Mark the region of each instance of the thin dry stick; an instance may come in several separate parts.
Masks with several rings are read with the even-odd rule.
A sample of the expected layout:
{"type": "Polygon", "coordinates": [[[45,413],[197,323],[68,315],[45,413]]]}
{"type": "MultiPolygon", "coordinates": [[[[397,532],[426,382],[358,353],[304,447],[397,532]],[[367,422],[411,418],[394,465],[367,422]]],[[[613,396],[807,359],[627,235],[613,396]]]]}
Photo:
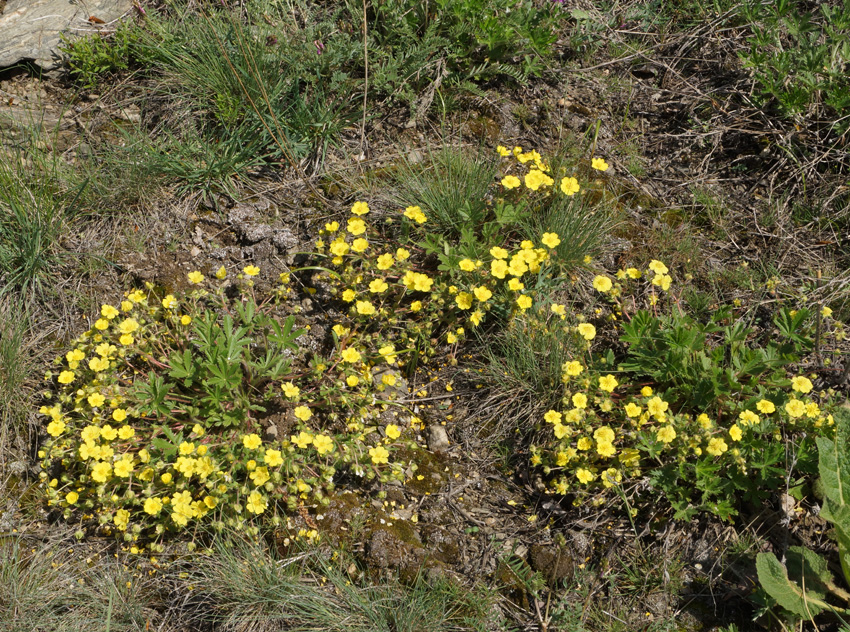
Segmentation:
{"type": "Polygon", "coordinates": [[[367,37],[368,33],[367,20],[367,7],[366,0],[363,0],[363,32],[364,54],[364,83],[363,106],[363,115],[361,128],[360,155],[365,159],[365,132],[367,112],[368,82],[369,78],[368,53],[368,42],[367,37]]]}

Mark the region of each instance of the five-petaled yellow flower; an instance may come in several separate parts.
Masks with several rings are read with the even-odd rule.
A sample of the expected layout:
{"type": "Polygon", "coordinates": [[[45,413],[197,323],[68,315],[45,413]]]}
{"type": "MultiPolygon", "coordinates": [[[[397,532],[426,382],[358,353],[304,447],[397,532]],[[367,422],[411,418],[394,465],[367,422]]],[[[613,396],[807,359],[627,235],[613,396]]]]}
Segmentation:
{"type": "Polygon", "coordinates": [[[247,265],[243,270],[243,272],[246,276],[251,277],[259,275],[260,270],[257,266],[251,265],[247,265]]]}
{"type": "Polygon", "coordinates": [[[515,176],[511,175],[506,175],[501,181],[502,186],[507,189],[513,189],[519,187],[521,183],[520,179],[515,176]]]}
{"type": "Polygon", "coordinates": [[[602,171],[606,171],[609,167],[608,163],[602,158],[593,158],[591,164],[592,168],[596,170],[602,171]]]}
{"type": "Polygon", "coordinates": [[[597,275],[593,280],[592,284],[595,289],[600,292],[608,292],[612,287],[612,282],[610,278],[606,276],[602,275],[597,275]]]}
{"type": "Polygon", "coordinates": [[[561,181],[560,187],[562,192],[567,195],[571,196],[580,191],[580,186],[576,178],[572,177],[564,177],[561,181]]]}

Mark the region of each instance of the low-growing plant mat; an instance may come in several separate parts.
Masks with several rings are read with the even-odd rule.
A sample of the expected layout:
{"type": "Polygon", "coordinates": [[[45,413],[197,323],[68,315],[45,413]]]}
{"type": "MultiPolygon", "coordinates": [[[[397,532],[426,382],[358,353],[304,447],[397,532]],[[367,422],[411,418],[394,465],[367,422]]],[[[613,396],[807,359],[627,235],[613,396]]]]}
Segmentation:
{"type": "MultiPolygon", "coordinates": [[[[5,229],[0,318],[0,480],[0,629],[207,630],[349,629],[380,630],[770,630],[795,625],[758,589],[756,554],[802,545],[838,562],[820,507],[815,437],[830,433],[830,416],[846,397],[846,152],[842,137],[838,65],[817,78],[824,92],[796,92],[800,75],[771,85],[771,65],[747,70],[755,36],[771,51],[800,38],[759,8],[742,11],[727,3],[647,4],[529,3],[504,26],[488,18],[472,38],[456,20],[475,3],[437,24],[437,9],[366,2],[309,7],[265,4],[222,15],[145,5],[136,25],[154,39],[138,40],[131,29],[73,52],[76,74],[64,81],[4,74],[0,88],[10,115],[35,106],[63,114],[55,132],[3,135],[17,156],[0,197],[5,229]],[[238,87],[254,63],[279,63],[283,49],[315,76],[289,96],[328,119],[302,117],[298,134],[262,121],[238,87]],[[210,335],[237,341],[222,357],[238,358],[243,388],[193,408],[192,395],[228,382],[214,353],[192,365],[205,313],[210,335]],[[214,37],[202,51],[228,86],[180,85],[180,68],[198,72],[198,57],[162,56],[194,32],[217,32],[225,53],[216,58],[214,37]],[[102,484],[78,457],[84,439],[53,456],[63,434],[97,427],[102,484]],[[202,494],[189,484],[205,456],[229,464],[202,494]],[[244,315],[253,304],[277,323],[305,330],[293,350],[269,322],[244,315]],[[174,384],[176,404],[157,409],[155,376],[174,384]],[[206,507],[179,502],[186,525],[170,518],[176,493],[206,507]],[[523,35],[522,55],[516,59],[500,38],[523,35]],[[428,52],[449,37],[459,37],[445,58],[428,52]],[[498,277],[517,255],[530,270],[498,277]],[[291,19],[298,26],[285,50],[278,42],[291,19]],[[108,383],[117,401],[88,399],[108,383]],[[148,409],[129,387],[149,384],[148,409]],[[525,22],[533,6],[546,12],[539,22],[525,22]],[[398,32],[420,48],[399,48],[398,32]],[[152,435],[147,464],[138,452],[152,435]]],[[[841,622],[823,613],[798,629],[839,630],[841,622]]],[[[254,100],[277,75],[268,68],[245,92],[254,100]]],[[[278,95],[269,95],[282,120],[294,113],[278,95]]]]}

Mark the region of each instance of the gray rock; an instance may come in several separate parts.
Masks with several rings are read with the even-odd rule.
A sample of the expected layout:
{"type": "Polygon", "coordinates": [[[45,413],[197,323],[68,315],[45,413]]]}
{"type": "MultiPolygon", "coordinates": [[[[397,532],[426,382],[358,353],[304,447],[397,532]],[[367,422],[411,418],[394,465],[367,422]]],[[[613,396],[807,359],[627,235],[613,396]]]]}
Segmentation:
{"type": "Polygon", "coordinates": [[[432,424],[427,429],[427,434],[426,439],[429,450],[433,452],[442,452],[448,449],[450,444],[446,430],[446,428],[440,424],[432,424]]]}
{"type": "Polygon", "coordinates": [[[75,3],[70,0],[8,0],[0,17],[0,68],[11,66],[25,60],[32,61],[46,71],[55,70],[61,66],[64,60],[59,48],[62,43],[61,37],[63,33],[70,37],[84,36],[99,32],[126,14],[132,7],[132,0],[89,0],[75,3]],[[88,21],[91,16],[103,21],[104,25],[94,24],[88,21]]]}

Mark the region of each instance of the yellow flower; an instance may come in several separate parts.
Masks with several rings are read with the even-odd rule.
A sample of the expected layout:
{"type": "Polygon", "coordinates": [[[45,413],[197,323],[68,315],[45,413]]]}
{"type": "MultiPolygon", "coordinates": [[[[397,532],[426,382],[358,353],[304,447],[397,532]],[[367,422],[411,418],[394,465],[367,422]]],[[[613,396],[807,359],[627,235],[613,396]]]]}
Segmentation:
{"type": "Polygon", "coordinates": [[[262,443],[261,437],[254,433],[243,435],[242,442],[245,447],[249,449],[256,449],[260,447],[262,443]]]}
{"type": "Polygon", "coordinates": [[[554,410],[548,410],[544,415],[544,420],[548,423],[556,424],[561,422],[562,417],[561,413],[554,410]]]}
{"type": "Polygon", "coordinates": [[[521,183],[520,179],[513,175],[506,175],[501,181],[502,186],[508,190],[513,189],[519,187],[521,183]]]}
{"type": "Polygon", "coordinates": [[[553,249],[557,247],[561,242],[561,241],[557,233],[551,232],[547,232],[542,234],[541,243],[549,248],[553,249]]]}
{"type": "MultiPolygon", "coordinates": [[[[120,312],[114,307],[110,305],[102,305],[101,311],[101,315],[109,320],[111,320],[118,316],[120,312]]],[[[80,361],[83,358],[79,358],[80,361]]]]}
{"type": "Polygon", "coordinates": [[[94,481],[100,483],[106,482],[111,476],[112,472],[112,468],[110,464],[105,462],[99,462],[93,467],[91,476],[94,481]]]}
{"type": "Polygon", "coordinates": [[[586,408],[588,400],[586,395],[583,393],[577,393],[572,396],[572,402],[575,407],[582,409],[586,408]]]}
{"type": "Polygon", "coordinates": [[[341,356],[345,362],[353,364],[361,360],[361,355],[356,349],[349,347],[342,351],[341,356]]]}
{"type": "Polygon", "coordinates": [[[656,260],[652,260],[649,265],[648,268],[652,271],[657,275],[664,275],[668,273],[668,269],[665,264],[660,261],[656,260]]]}
{"type": "Polygon", "coordinates": [[[401,432],[397,425],[393,424],[388,424],[385,431],[387,437],[393,440],[397,439],[401,436],[401,432]]]}
{"type": "Polygon", "coordinates": [[[642,413],[642,408],[634,403],[630,401],[624,408],[625,412],[628,417],[633,418],[637,417],[642,413]]]}
{"type": "Polygon", "coordinates": [[[249,265],[243,268],[243,272],[246,276],[251,277],[259,275],[260,270],[257,266],[249,265]]]}
{"type": "Polygon", "coordinates": [[[257,467],[249,476],[255,486],[259,487],[265,484],[270,478],[269,473],[267,467],[257,467]]]}
{"type": "Polygon", "coordinates": [[[590,341],[595,337],[596,333],[596,329],[592,324],[586,323],[582,323],[577,326],[577,330],[582,337],[586,340],[590,341]]]}
{"type": "Polygon", "coordinates": [[[303,449],[307,448],[309,445],[313,443],[313,435],[305,431],[301,431],[299,435],[291,437],[291,442],[300,448],[303,449]]]}
{"type": "Polygon", "coordinates": [[[824,306],[821,310],[821,314],[824,318],[828,318],[832,316],[833,311],[830,307],[826,306],[824,306]]]}
{"type": "Polygon", "coordinates": [[[776,410],[776,406],[774,406],[772,401],[766,399],[762,399],[755,405],[759,412],[768,415],[776,410]]]}
{"type": "Polygon", "coordinates": [[[192,320],[191,316],[187,315],[182,315],[180,321],[182,325],[186,326],[190,324],[191,324],[192,320]]]}
{"type": "Polygon", "coordinates": [[[513,276],[520,277],[528,271],[528,267],[526,263],[522,257],[518,255],[514,255],[511,260],[508,268],[508,272],[513,276]]]}
{"type": "Polygon", "coordinates": [[[509,256],[509,252],[505,249],[497,246],[493,246],[489,251],[491,255],[496,259],[505,259],[509,256]]]}
{"type": "Polygon", "coordinates": [[[399,261],[404,261],[410,257],[410,253],[407,249],[403,248],[398,248],[396,252],[396,259],[399,261]]]}
{"type": "Polygon", "coordinates": [[[49,423],[47,427],[47,433],[54,437],[58,437],[65,430],[66,426],[65,422],[61,420],[54,420],[49,423]]]}
{"type": "Polygon", "coordinates": [[[351,249],[353,252],[360,253],[364,252],[368,247],[369,243],[367,239],[362,238],[358,238],[353,241],[351,245],[351,249]]]}
{"type": "Polygon", "coordinates": [[[376,264],[377,269],[382,270],[386,270],[393,266],[394,261],[393,254],[385,253],[378,256],[376,264]]]}
{"type": "Polygon", "coordinates": [[[801,401],[797,399],[791,399],[785,404],[785,409],[789,416],[793,418],[798,418],[805,414],[806,410],[805,404],[801,401]]]}
{"type": "Polygon", "coordinates": [[[387,283],[382,279],[378,278],[371,281],[369,285],[370,292],[375,293],[382,293],[386,291],[389,287],[387,283]]]}
{"type": "Polygon", "coordinates": [[[760,421],[759,417],[753,411],[746,410],[739,413],[739,420],[743,426],[758,424],[760,421]]]}
{"type": "Polygon", "coordinates": [[[622,482],[622,473],[614,468],[609,468],[603,472],[602,479],[603,485],[607,488],[613,487],[616,484],[622,482]]]}
{"type": "Polygon", "coordinates": [[[67,494],[65,498],[66,502],[70,505],[75,505],[79,498],[79,496],[78,492],[72,491],[67,494]]]}
{"type": "Polygon", "coordinates": [[[353,388],[357,386],[358,385],[360,381],[358,376],[354,375],[349,375],[346,379],[346,383],[349,387],[353,388]]]}
{"type": "Polygon", "coordinates": [[[656,434],[656,439],[661,442],[668,444],[674,440],[677,435],[674,426],[668,425],[659,429],[656,434]]]}
{"type": "Polygon", "coordinates": [[[114,472],[116,476],[124,478],[129,477],[133,470],[133,465],[132,458],[127,458],[126,456],[115,463],[114,468],[114,472]]]}
{"type": "Polygon", "coordinates": [[[204,276],[201,272],[197,271],[193,271],[188,274],[188,279],[190,283],[194,284],[198,284],[204,281],[204,276]]]}
{"type": "Polygon", "coordinates": [[[102,331],[107,329],[109,325],[109,321],[106,319],[101,318],[96,321],[94,325],[95,328],[102,331]]]}
{"type": "Polygon", "coordinates": [[[349,252],[349,245],[345,242],[341,240],[338,240],[331,243],[330,250],[331,254],[341,257],[349,252]]]}
{"type": "Polygon", "coordinates": [[[226,267],[222,266],[215,272],[215,277],[220,280],[226,278],[227,273],[225,268],[226,267]]]}
{"type": "Polygon", "coordinates": [[[742,432],[739,426],[733,424],[729,429],[729,435],[732,440],[738,442],[742,437],[742,432]]]}
{"type": "Polygon", "coordinates": [[[160,479],[162,483],[167,485],[171,483],[173,478],[171,472],[167,472],[162,475],[161,475],[160,479]]]}
{"type": "Polygon", "coordinates": [[[612,287],[612,282],[610,278],[606,276],[602,275],[597,275],[593,280],[592,284],[595,289],[600,292],[608,292],[612,287]]]}
{"type": "Polygon", "coordinates": [[[586,484],[592,481],[596,478],[594,474],[589,470],[585,468],[580,468],[576,470],[576,477],[582,484],[586,484]]]}
{"type": "Polygon", "coordinates": [[[393,386],[397,383],[397,379],[396,375],[392,374],[384,374],[381,379],[382,383],[388,386],[393,386]]]}
{"type": "Polygon", "coordinates": [[[376,446],[368,450],[372,463],[376,465],[388,463],[389,452],[382,446],[376,446]]]}
{"type": "Polygon", "coordinates": [[[584,369],[583,365],[579,362],[574,360],[566,363],[562,366],[562,370],[567,376],[574,377],[580,375],[584,369]]]}
{"type": "Polygon", "coordinates": [[[522,295],[515,300],[517,304],[521,310],[526,310],[531,307],[533,302],[531,297],[527,295],[522,295]]]}
{"type": "Polygon", "coordinates": [[[565,318],[566,311],[565,309],[565,305],[556,303],[553,303],[550,308],[551,312],[561,317],[562,319],[565,318]]]}
{"type": "Polygon", "coordinates": [[[168,309],[172,309],[177,305],[177,301],[173,295],[170,294],[162,299],[161,303],[164,308],[168,309]]]}
{"type": "Polygon", "coordinates": [[[463,271],[474,271],[476,266],[472,260],[466,258],[459,261],[459,268],[463,271]]]}
{"type": "Polygon", "coordinates": [[[711,428],[713,424],[707,414],[703,413],[697,417],[697,421],[702,428],[707,430],[711,428]]]}
{"type": "Polygon", "coordinates": [[[118,429],[118,437],[122,440],[127,440],[131,438],[135,435],[135,429],[128,425],[125,425],[118,429]]]}
{"type": "Polygon", "coordinates": [[[502,157],[506,157],[511,155],[511,151],[506,148],[506,147],[499,145],[496,149],[497,153],[502,157]]]}
{"type": "Polygon", "coordinates": [[[598,442],[596,448],[597,454],[605,458],[609,458],[616,455],[616,449],[612,443],[602,442],[598,442]]]}
{"type": "Polygon", "coordinates": [[[249,496],[246,505],[247,510],[252,513],[258,515],[264,512],[268,504],[267,500],[261,493],[254,491],[249,496]]]}
{"type": "Polygon", "coordinates": [[[332,222],[326,223],[324,229],[327,233],[334,233],[338,231],[339,229],[339,224],[336,220],[332,222]]]}
{"type": "Polygon", "coordinates": [[[813,387],[812,382],[807,378],[803,376],[798,376],[791,379],[792,390],[805,394],[809,393],[813,387]]]}
{"type": "Polygon", "coordinates": [[[725,441],[722,438],[714,437],[709,440],[706,450],[707,453],[713,456],[718,456],[722,454],[728,450],[728,447],[725,441]]]}
{"type": "Polygon", "coordinates": [[[334,451],[335,447],[331,437],[323,434],[318,434],[313,439],[313,444],[319,455],[321,456],[334,451]]]}
{"type": "Polygon", "coordinates": [[[606,426],[602,426],[595,431],[593,436],[596,441],[600,443],[611,443],[615,440],[616,436],[614,432],[610,427],[606,426]]]}
{"type": "Polygon", "coordinates": [[[312,413],[309,407],[301,405],[303,406],[297,406],[294,410],[294,415],[299,419],[306,422],[308,420],[312,417],[312,413]]]}
{"type": "Polygon", "coordinates": [[[419,206],[410,206],[405,209],[404,214],[407,218],[415,221],[420,224],[427,222],[427,217],[419,206]]]}
{"type": "Polygon", "coordinates": [[[491,262],[491,272],[493,276],[497,278],[504,279],[508,270],[508,264],[503,260],[498,259],[491,262]]]}
{"type": "Polygon", "coordinates": [[[536,191],[541,187],[551,186],[554,182],[553,179],[538,169],[531,169],[524,177],[525,186],[532,191],[536,191]]]}
{"type": "Polygon", "coordinates": [[[376,313],[376,309],[373,304],[369,301],[356,301],[356,310],[358,314],[365,315],[372,315],[376,313]]]}
{"type": "Polygon", "coordinates": [[[472,301],[473,297],[472,294],[465,292],[461,292],[455,297],[455,301],[458,306],[461,310],[469,310],[472,306],[472,301]]]}
{"type": "Polygon", "coordinates": [[[358,202],[360,201],[354,203],[351,209],[351,213],[360,216],[367,214],[370,210],[368,204],[365,202],[358,202]]]}
{"type": "Polygon", "coordinates": [[[288,398],[293,399],[298,397],[300,393],[300,388],[290,381],[281,385],[281,388],[284,394],[288,398]]]}
{"type": "Polygon", "coordinates": [[[356,292],[352,289],[346,289],[342,294],[342,299],[346,302],[353,302],[356,296],[356,292]]]}
{"type": "Polygon", "coordinates": [[[264,462],[270,467],[276,467],[282,464],[283,462],[280,450],[266,449],[264,453],[264,462]]]}
{"type": "Polygon", "coordinates": [[[647,404],[647,409],[651,415],[656,416],[664,415],[669,408],[669,404],[660,398],[656,396],[651,399],[647,404]]]}
{"type": "Polygon", "coordinates": [[[525,288],[525,286],[519,279],[515,278],[511,278],[508,283],[508,287],[513,291],[519,291],[525,288]]]}
{"type": "Polygon", "coordinates": [[[103,405],[105,401],[105,399],[103,395],[99,393],[94,393],[89,395],[87,399],[88,403],[93,407],[99,407],[103,405]]]}
{"type": "Polygon", "coordinates": [[[446,340],[447,338],[447,343],[452,344],[454,344],[458,339],[456,335],[452,332],[448,332],[447,335],[446,340]]]}
{"type": "Polygon", "coordinates": [[[561,181],[560,187],[562,192],[567,195],[571,196],[580,191],[580,186],[576,178],[572,177],[564,177],[561,181]]]}
{"type": "Polygon", "coordinates": [[[476,310],[470,317],[470,321],[474,326],[478,326],[483,318],[483,314],[480,310],[476,310]]]}
{"type": "Polygon", "coordinates": [[[395,363],[397,358],[394,345],[389,344],[382,347],[378,350],[379,354],[391,365],[395,363]]]}
{"type": "Polygon", "coordinates": [[[415,313],[420,311],[424,307],[423,306],[422,302],[417,300],[418,301],[413,301],[410,306],[410,310],[415,313]]]}
{"type": "Polygon", "coordinates": [[[609,167],[608,163],[604,159],[600,158],[593,158],[591,164],[592,168],[596,170],[602,171],[606,171],[609,167]]]}
{"type": "Polygon", "coordinates": [[[618,382],[614,376],[610,374],[599,378],[599,387],[603,390],[609,392],[614,392],[612,391],[618,387],[618,382]]]}
{"type": "Polygon", "coordinates": [[[135,332],[139,329],[139,324],[134,318],[128,318],[123,321],[118,325],[119,331],[123,334],[131,334],[135,332]]]}
{"type": "Polygon", "coordinates": [[[492,296],[491,290],[485,286],[481,286],[474,288],[473,293],[476,299],[480,302],[485,302],[489,300],[492,296]]]}

